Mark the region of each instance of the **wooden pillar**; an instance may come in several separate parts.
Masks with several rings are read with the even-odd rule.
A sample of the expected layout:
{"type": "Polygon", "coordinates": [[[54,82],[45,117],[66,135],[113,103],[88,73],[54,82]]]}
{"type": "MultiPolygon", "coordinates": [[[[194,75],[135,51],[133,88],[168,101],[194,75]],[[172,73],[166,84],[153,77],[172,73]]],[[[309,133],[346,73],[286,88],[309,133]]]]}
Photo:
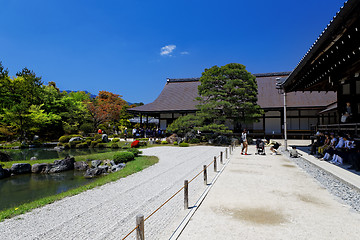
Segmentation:
{"type": "Polygon", "coordinates": [[[204,174],[204,184],[207,185],[207,167],[208,166],[204,165],[203,166],[204,172],[203,170],[204,174]]]}
{"type": "Polygon", "coordinates": [[[185,180],[184,183],[184,208],[185,210],[188,209],[188,180],[185,180]]]}
{"type": "Polygon", "coordinates": [[[214,172],[217,172],[217,163],[216,156],[214,156],[214,172]]]}
{"type": "Polygon", "coordinates": [[[140,214],[136,216],[136,225],[138,226],[136,230],[136,239],[139,240],[143,240],[145,239],[144,234],[144,215],[140,214]]]}

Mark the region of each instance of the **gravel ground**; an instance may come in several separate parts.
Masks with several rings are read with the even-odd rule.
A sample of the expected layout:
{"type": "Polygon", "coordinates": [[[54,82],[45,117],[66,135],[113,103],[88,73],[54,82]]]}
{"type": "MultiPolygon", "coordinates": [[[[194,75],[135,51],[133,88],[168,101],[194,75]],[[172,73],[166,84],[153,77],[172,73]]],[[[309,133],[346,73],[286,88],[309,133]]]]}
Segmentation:
{"type": "MultiPolygon", "coordinates": [[[[202,170],[202,166],[211,162],[214,156],[218,156],[221,151],[225,151],[224,147],[197,146],[188,148],[168,147],[156,147],[143,150],[144,155],[154,155],[159,157],[159,163],[140,172],[114,182],[56,202],[22,215],[0,222],[0,239],[104,239],[121,239],[131,230],[135,227],[135,219],[137,214],[142,214],[146,217],[157,208],[182,186],[185,179],[190,179],[202,170]]],[[[180,193],[161,209],[145,222],[145,238],[150,239],[163,239],[165,236],[169,237],[176,226],[189,210],[183,210],[183,194],[180,193]]],[[[201,176],[189,185],[189,205],[194,204],[205,188],[201,176]]],[[[209,169],[207,178],[212,179],[216,174],[209,169]]],[[[135,234],[131,234],[128,239],[135,239],[135,234]]]]}
{"type": "MultiPolygon", "coordinates": [[[[345,182],[341,181],[333,175],[302,158],[291,158],[288,156],[290,160],[297,164],[301,168],[314,178],[324,187],[332,194],[338,197],[345,203],[352,207],[355,211],[360,212],[360,190],[351,186],[345,182]]],[[[284,155],[288,155],[288,153],[283,153],[284,155]]]]}

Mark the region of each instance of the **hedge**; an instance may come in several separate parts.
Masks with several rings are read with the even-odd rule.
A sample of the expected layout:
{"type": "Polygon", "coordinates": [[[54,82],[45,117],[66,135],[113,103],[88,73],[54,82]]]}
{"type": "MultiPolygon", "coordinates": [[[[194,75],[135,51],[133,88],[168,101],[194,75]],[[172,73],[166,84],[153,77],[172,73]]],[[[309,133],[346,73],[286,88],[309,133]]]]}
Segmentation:
{"type": "Polygon", "coordinates": [[[120,163],[124,163],[134,160],[135,158],[134,154],[131,152],[125,151],[127,152],[120,152],[115,154],[113,158],[113,159],[116,164],[120,163]]]}

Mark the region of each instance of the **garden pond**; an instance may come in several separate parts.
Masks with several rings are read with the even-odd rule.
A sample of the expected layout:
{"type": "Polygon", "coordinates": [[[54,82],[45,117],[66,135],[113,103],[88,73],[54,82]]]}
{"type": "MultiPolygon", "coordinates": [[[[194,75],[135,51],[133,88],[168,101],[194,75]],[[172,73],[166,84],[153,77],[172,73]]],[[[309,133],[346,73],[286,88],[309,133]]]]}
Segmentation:
{"type": "Polygon", "coordinates": [[[18,175],[6,178],[0,180],[0,211],[9,208],[13,207],[45,197],[53,195],[78,187],[89,183],[95,179],[87,179],[83,177],[84,172],[71,170],[65,172],[49,174],[28,174],[18,175]]]}

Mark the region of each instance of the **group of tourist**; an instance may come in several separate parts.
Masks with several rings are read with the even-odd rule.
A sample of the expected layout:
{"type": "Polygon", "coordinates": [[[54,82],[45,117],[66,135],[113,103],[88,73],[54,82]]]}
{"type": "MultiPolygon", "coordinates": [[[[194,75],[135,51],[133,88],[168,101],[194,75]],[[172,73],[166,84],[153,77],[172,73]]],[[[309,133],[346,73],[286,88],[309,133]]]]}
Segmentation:
{"type": "Polygon", "coordinates": [[[162,138],[165,136],[165,132],[162,130],[158,128],[152,128],[154,129],[146,128],[147,129],[141,128],[135,128],[132,130],[132,134],[134,138],[162,138]]]}
{"type": "Polygon", "coordinates": [[[344,163],[348,163],[352,165],[348,169],[353,169],[360,172],[360,147],[350,135],[351,134],[340,133],[336,134],[332,133],[328,133],[318,132],[316,135],[316,140],[311,146],[311,150],[310,154],[315,155],[321,160],[329,161],[331,163],[336,165],[340,165],[344,163]]]}

